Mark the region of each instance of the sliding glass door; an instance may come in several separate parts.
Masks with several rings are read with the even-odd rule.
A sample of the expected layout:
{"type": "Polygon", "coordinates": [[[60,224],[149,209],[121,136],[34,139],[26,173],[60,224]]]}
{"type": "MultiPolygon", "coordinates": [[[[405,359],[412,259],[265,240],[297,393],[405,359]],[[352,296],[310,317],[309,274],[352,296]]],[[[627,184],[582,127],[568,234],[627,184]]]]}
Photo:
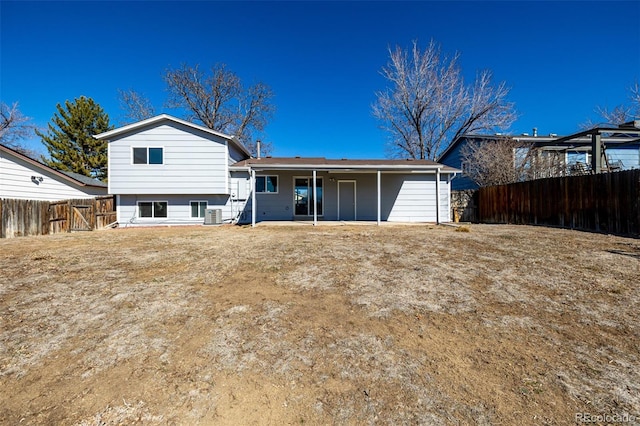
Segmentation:
{"type": "Polygon", "coordinates": [[[317,208],[317,215],[319,216],[323,215],[323,178],[316,178],[316,195],[314,198],[313,189],[313,178],[302,177],[304,178],[295,177],[294,180],[294,214],[297,216],[313,216],[314,212],[314,202],[316,202],[317,208]]]}

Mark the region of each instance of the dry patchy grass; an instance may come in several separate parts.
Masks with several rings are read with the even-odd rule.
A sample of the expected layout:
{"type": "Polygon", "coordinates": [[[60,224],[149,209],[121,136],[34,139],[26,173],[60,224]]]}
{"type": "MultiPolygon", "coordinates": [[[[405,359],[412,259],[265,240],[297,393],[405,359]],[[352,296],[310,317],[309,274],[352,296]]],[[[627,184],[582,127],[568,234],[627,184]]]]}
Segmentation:
{"type": "Polygon", "coordinates": [[[574,424],[575,413],[640,415],[640,339],[638,321],[640,246],[639,240],[545,228],[475,225],[462,232],[446,227],[408,226],[208,228],[202,227],[117,230],[0,241],[0,423],[105,425],[126,423],[159,424],[342,424],[574,424]]]}

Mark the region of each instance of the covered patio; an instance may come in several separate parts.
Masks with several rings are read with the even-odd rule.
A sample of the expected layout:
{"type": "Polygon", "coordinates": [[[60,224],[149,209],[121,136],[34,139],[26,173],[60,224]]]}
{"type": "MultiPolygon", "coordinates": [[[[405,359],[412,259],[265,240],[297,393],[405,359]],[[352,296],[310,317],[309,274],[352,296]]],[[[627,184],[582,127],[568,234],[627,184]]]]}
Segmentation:
{"type": "Polygon", "coordinates": [[[372,223],[395,222],[441,223],[449,221],[450,182],[458,170],[427,160],[328,160],[324,158],[268,158],[245,160],[230,167],[233,172],[243,171],[249,174],[251,192],[247,205],[251,214],[251,226],[263,221],[305,222],[314,225],[324,222],[372,223]]]}

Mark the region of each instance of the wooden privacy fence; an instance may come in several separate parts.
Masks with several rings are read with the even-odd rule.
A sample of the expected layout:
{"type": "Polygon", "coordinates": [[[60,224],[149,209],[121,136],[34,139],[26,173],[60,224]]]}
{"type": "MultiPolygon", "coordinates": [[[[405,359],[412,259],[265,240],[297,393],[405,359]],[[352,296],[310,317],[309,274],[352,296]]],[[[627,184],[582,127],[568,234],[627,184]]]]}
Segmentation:
{"type": "Polygon", "coordinates": [[[478,194],[479,210],[479,221],[488,223],[536,224],[636,236],[640,234],[640,169],[612,173],[544,179],[490,187],[481,188],[478,194]]]}
{"type": "Polygon", "coordinates": [[[54,234],[52,233],[79,231],[89,231],[103,228],[112,224],[116,221],[115,203],[114,196],[105,196],[92,199],[77,199],[53,202],[43,201],[8,199],[0,199],[0,238],[9,238],[21,236],[54,234]]]}
{"type": "Polygon", "coordinates": [[[10,199],[0,199],[0,238],[9,238],[17,236],[36,235],[41,235],[49,233],[49,202],[45,201],[24,200],[10,199]]]}

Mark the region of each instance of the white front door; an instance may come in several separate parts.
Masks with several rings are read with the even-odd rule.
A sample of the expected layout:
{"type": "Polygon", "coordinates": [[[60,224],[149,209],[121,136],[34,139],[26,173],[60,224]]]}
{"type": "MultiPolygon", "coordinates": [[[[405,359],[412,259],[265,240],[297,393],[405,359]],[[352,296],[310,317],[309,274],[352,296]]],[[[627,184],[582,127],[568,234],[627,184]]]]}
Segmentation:
{"type": "Polygon", "coordinates": [[[338,220],[349,221],[356,221],[356,182],[353,180],[342,180],[338,182],[338,220]]]}

